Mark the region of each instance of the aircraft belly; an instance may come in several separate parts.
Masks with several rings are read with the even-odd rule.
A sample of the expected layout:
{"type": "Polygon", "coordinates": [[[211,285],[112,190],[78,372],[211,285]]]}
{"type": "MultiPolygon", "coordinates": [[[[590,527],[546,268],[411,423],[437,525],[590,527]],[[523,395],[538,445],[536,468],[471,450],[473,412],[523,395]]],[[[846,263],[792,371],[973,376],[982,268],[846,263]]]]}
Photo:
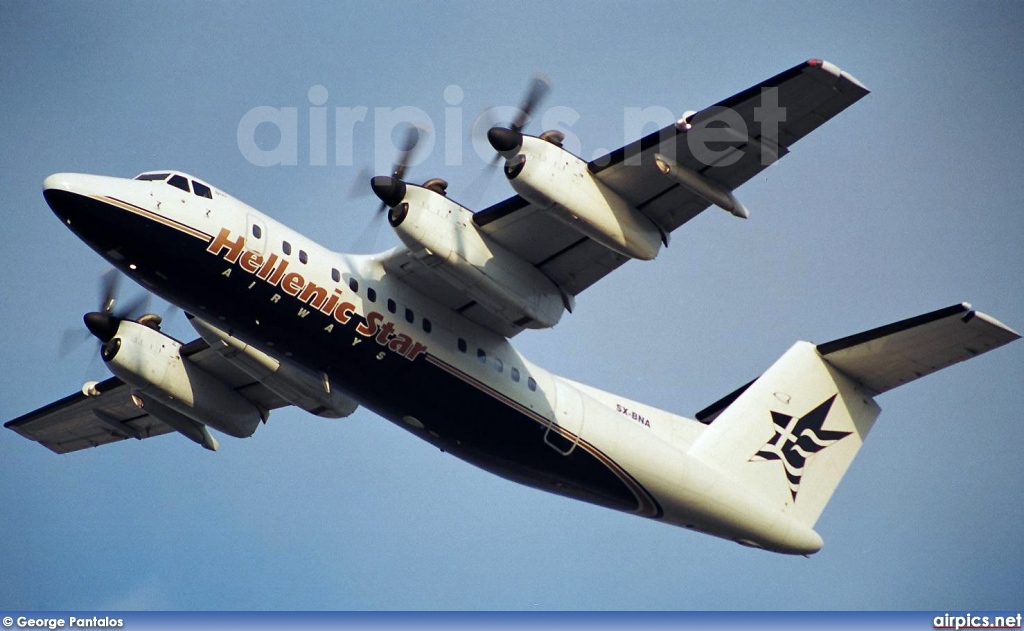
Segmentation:
{"type": "Polygon", "coordinates": [[[161,296],[210,321],[230,329],[232,334],[270,353],[287,354],[294,361],[330,376],[331,383],[371,410],[451,454],[495,474],[532,487],[611,508],[652,517],[661,517],[661,508],[636,480],[596,447],[581,440],[567,456],[545,440],[549,421],[428,351],[410,358],[386,347],[367,334],[367,315],[350,310],[345,323],[272,285],[206,249],[215,237],[207,235],[205,240],[185,229],[88,197],[77,196],[73,205],[70,199],[60,201],[53,209],[80,237],[116,267],[161,296]],[[421,427],[412,426],[405,418],[413,417],[421,427]],[[303,309],[310,311],[306,316],[296,315],[303,309]]]}

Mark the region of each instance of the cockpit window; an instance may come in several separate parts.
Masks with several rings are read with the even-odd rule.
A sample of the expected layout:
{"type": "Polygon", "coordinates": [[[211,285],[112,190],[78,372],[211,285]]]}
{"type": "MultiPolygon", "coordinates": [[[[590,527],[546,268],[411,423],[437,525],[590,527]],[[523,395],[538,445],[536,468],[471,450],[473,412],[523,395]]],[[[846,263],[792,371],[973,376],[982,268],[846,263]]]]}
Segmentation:
{"type": "Polygon", "coordinates": [[[135,180],[146,181],[163,181],[171,174],[167,173],[144,173],[139,175],[134,178],[135,180]]]}
{"type": "Polygon", "coordinates": [[[167,183],[180,189],[186,192],[190,192],[188,181],[186,178],[180,175],[173,175],[167,182],[167,183]]]}
{"type": "Polygon", "coordinates": [[[197,181],[193,180],[192,182],[193,190],[194,194],[201,197],[212,199],[212,193],[211,188],[197,181]]]}

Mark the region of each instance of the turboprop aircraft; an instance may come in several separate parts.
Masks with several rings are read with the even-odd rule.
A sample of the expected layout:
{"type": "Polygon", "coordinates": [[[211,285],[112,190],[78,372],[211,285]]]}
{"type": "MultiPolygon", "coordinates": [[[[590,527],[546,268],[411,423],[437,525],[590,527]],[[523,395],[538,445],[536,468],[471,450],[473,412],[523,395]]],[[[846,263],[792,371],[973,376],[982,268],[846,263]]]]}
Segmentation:
{"type": "Polygon", "coordinates": [[[361,405],[440,449],[498,475],[536,488],[780,553],[811,554],[823,547],[816,521],[879,414],[876,395],[1014,340],[1019,334],[963,303],[826,343],[797,342],[762,374],[689,419],[552,374],[518,353],[510,340],[525,329],[550,328],[575,307],[577,295],[631,259],[653,260],[675,230],[712,205],[745,219],[750,213],[733,191],[787,153],[797,141],[869,93],[861,83],[829,62],[810,60],[589,163],[564,150],[557,130],[533,136],[521,131],[544,90],[535,84],[514,122],[487,132],[515,195],[475,213],[447,196],[446,183],[436,178],[418,186],[405,180],[408,148],[393,173],[370,180],[402,245],[374,255],[337,254],[196,177],[170,170],[146,172],[131,179],[64,173],[45,178],[42,196],[61,221],[115,268],[184,311],[200,337],[184,344],[160,331],[161,318],[117,308],[113,278],[108,279],[101,308],[84,316],[85,327],[101,342],[101,358],[115,376],[7,423],[6,427],[60,454],[125,440],[177,433],[212,451],[219,447],[215,432],[238,438],[250,437],[275,409],[292,405],[322,417],[346,417],[361,405]]]}

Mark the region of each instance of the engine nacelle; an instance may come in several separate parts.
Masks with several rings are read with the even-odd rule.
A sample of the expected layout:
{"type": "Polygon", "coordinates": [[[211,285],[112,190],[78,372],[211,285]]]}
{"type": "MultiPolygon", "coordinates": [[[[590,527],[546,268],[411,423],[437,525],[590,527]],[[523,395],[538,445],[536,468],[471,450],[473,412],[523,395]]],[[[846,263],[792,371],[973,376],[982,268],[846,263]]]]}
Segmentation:
{"type": "Polygon", "coordinates": [[[478,231],[472,220],[472,212],[433,190],[406,184],[403,198],[394,204],[389,214],[389,221],[402,241],[418,260],[483,307],[514,324],[531,328],[547,328],[556,325],[565,310],[573,304],[574,297],[568,295],[549,278],[529,263],[478,231]]]}
{"type": "Polygon", "coordinates": [[[122,320],[114,337],[104,344],[101,355],[111,372],[139,393],[191,419],[235,437],[244,438],[252,435],[260,422],[266,419],[267,413],[259,409],[224,383],[181,356],[181,343],[153,329],[129,320],[122,320]]]}
{"type": "Polygon", "coordinates": [[[289,403],[303,409],[312,414],[327,418],[340,418],[350,416],[357,408],[359,404],[332,387],[326,375],[316,376],[294,364],[268,355],[227,332],[198,318],[192,317],[190,323],[213,350],[289,403]]]}
{"type": "Polygon", "coordinates": [[[519,195],[548,212],[554,217],[601,244],[625,256],[645,260],[655,259],[666,237],[662,230],[650,219],[597,179],[590,171],[586,162],[558,146],[539,138],[524,135],[517,154],[508,157],[504,172],[519,195]]]}

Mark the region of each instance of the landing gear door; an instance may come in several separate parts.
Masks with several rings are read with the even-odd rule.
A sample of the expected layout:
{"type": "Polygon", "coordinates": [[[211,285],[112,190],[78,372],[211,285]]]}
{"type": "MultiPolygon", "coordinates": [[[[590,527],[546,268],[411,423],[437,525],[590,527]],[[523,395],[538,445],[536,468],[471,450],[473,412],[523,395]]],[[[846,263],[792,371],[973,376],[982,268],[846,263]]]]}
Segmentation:
{"type": "Polygon", "coordinates": [[[246,244],[246,249],[256,252],[261,255],[265,254],[267,240],[266,227],[263,221],[252,215],[247,215],[246,244]]]}
{"type": "Polygon", "coordinates": [[[575,388],[556,380],[555,385],[556,400],[555,405],[554,423],[549,424],[544,436],[545,443],[563,455],[569,456],[576,447],[580,439],[584,423],[583,404],[579,393],[575,388]]]}

